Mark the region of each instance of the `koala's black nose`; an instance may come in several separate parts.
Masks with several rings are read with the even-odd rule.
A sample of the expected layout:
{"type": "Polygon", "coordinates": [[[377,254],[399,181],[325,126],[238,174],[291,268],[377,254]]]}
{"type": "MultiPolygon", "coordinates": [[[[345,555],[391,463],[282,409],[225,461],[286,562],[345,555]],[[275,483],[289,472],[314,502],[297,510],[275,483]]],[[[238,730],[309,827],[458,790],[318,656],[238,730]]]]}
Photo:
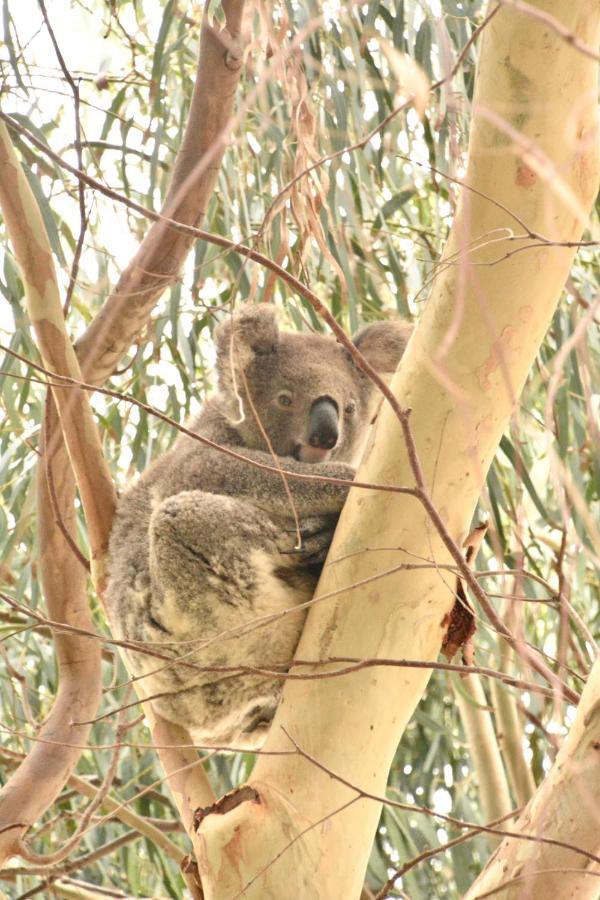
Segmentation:
{"type": "Polygon", "coordinates": [[[337,404],[329,397],[322,397],[314,402],[310,413],[308,435],[308,442],[311,446],[328,450],[334,448],[337,442],[339,435],[338,423],[339,419],[337,404]]]}

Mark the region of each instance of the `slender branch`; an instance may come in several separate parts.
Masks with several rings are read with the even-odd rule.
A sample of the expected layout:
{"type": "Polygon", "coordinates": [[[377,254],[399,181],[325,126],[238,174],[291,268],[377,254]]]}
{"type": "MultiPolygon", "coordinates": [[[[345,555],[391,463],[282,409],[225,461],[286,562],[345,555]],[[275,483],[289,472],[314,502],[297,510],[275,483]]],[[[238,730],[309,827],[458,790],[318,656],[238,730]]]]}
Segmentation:
{"type": "MultiPolygon", "coordinates": [[[[497,630],[511,646],[516,647],[516,642],[494,611],[465,561],[459,547],[451,539],[442,520],[425,490],[422,473],[408,419],[411,410],[403,410],[389,387],[357,349],[318,297],[300,281],[263,255],[247,247],[194,228],[196,235],[220,246],[227,246],[273,270],[311,304],[316,312],[328,324],[341,344],[349,351],[356,363],[379,389],[396,414],[401,425],[417,487],[415,494],[429,514],[436,529],[459,568],[461,574],[479,601],[497,630]]],[[[569,701],[576,704],[579,696],[546,666],[535,651],[526,649],[528,663],[551,684],[561,690],[569,701]]],[[[168,219],[168,225],[183,231],[189,231],[189,227],[168,219]]],[[[143,207],[128,200],[127,205],[147,214],[143,207]]],[[[165,218],[151,212],[148,217],[156,220],[165,218]]],[[[2,118],[11,118],[0,112],[2,118]]],[[[410,493],[412,489],[401,489],[410,493]]],[[[47,150],[40,144],[41,149],[47,150]]]]}
{"type": "MultiPolygon", "coordinates": [[[[480,603],[486,614],[498,632],[549,684],[561,691],[570,702],[577,704],[579,695],[569,687],[545,664],[538,651],[517,641],[498,616],[460,549],[450,536],[436,508],[433,504],[425,488],[423,475],[409,421],[410,411],[402,408],[383,380],[340,329],[340,339],[359,364],[385,395],[401,425],[412,471],[415,478],[416,489],[359,482],[352,482],[353,487],[374,490],[382,490],[397,493],[413,494],[422,503],[454,561],[461,575],[480,603]]],[[[180,431],[208,445],[243,461],[251,462],[258,467],[281,475],[282,470],[275,466],[254,462],[228,448],[223,447],[181,426],[134,398],[125,397],[140,407],[175,425],[180,431]]],[[[117,392],[99,388],[65,376],[57,376],[8,348],[2,347],[29,365],[47,375],[90,391],[98,390],[110,396],[122,396],[117,392]]],[[[284,470],[284,476],[329,481],[325,476],[305,475],[284,470]]]]}
{"type": "MultiPolygon", "coordinates": [[[[110,645],[168,660],[171,665],[187,665],[199,673],[232,674],[254,674],[285,680],[318,680],[348,675],[366,668],[389,667],[419,668],[455,672],[460,675],[475,674],[496,679],[512,687],[551,698],[555,695],[553,690],[489,667],[462,665],[440,661],[379,658],[362,659],[351,657],[331,657],[314,660],[293,659],[291,667],[317,667],[329,665],[349,664],[344,667],[323,672],[307,673],[289,672],[286,665],[279,668],[269,668],[241,665],[232,666],[216,665],[204,665],[192,662],[181,657],[173,658],[154,650],[141,642],[117,640],[89,630],[79,629],[51,620],[13,600],[0,590],[0,597],[19,611],[58,633],[65,631],[84,635],[110,645]]],[[[110,717],[120,710],[134,707],[139,701],[110,710],[87,723],[80,722],[74,724],[91,724],[110,717]]],[[[150,700],[168,696],[170,692],[163,692],[144,699],[150,700]]],[[[292,607],[289,612],[296,612],[298,607],[292,607]]],[[[345,593],[349,587],[344,587],[339,590],[345,593]]],[[[185,642],[176,642],[178,647],[185,642]]]]}
{"type": "Polygon", "coordinates": [[[90,866],[124,846],[141,837],[136,831],[128,831],[118,837],[103,844],[94,850],[60,866],[48,867],[43,866],[13,867],[2,874],[5,878],[9,873],[12,878],[20,875],[24,876],[39,875],[49,875],[43,881],[20,898],[26,896],[31,897],[45,890],[50,890],[56,879],[90,866]]]}
{"type": "MultiPolygon", "coordinates": [[[[47,234],[39,210],[3,124],[0,128],[0,199],[5,221],[20,267],[31,318],[36,327],[48,367],[78,374],[73,351],[65,335],[64,322],[47,234]]],[[[0,864],[17,850],[19,839],[58,794],[77,761],[79,753],[62,747],[41,744],[35,746],[0,793],[0,864]]],[[[86,630],[93,626],[86,596],[86,575],[55,522],[46,469],[42,461],[37,471],[40,568],[45,597],[50,614],[58,620],[86,630]]],[[[52,741],[59,738],[67,742],[87,739],[88,727],[71,725],[71,718],[89,718],[96,710],[101,696],[100,645],[84,636],[63,634],[56,638],[57,661],[60,674],[57,697],[40,733],[52,741]]],[[[105,482],[108,491],[96,490],[105,464],[101,455],[93,451],[98,438],[90,412],[76,417],[70,400],[58,389],[61,412],[70,427],[70,447],[74,456],[88,459],[91,469],[82,493],[90,520],[90,532],[95,550],[103,542],[103,526],[111,509],[112,482],[105,482]]],[[[75,498],[75,486],[69,457],[64,453],[52,460],[52,481],[65,532],[75,534],[76,516],[73,502],[61,503],[64,496],[75,498]]],[[[52,434],[42,430],[41,461],[51,450],[52,434]]]]}
{"type": "Polygon", "coordinates": [[[75,831],[64,845],[56,851],[46,854],[41,854],[34,851],[21,840],[18,852],[24,859],[37,865],[41,865],[45,867],[51,867],[63,861],[80,843],[88,829],[89,824],[94,813],[98,808],[109,791],[116,773],[121,749],[121,741],[124,731],[127,726],[124,719],[124,712],[120,711],[115,736],[116,745],[102,782],[95,795],[88,805],[75,831]]]}
{"type": "Polygon", "coordinates": [[[451,825],[463,828],[476,829],[482,832],[532,842],[546,844],[569,850],[596,863],[600,864],[600,856],[570,843],[546,837],[501,829],[495,827],[466,822],[447,815],[442,814],[428,808],[406,804],[368,792],[353,784],[342,776],[325,766],[313,756],[299,746],[290,734],[284,730],[287,737],[295,748],[299,755],[332,778],[359,795],[360,798],[374,801],[380,804],[395,808],[408,810],[412,812],[422,812],[446,822],[451,825]]]}
{"type": "MultiPolygon", "coordinates": [[[[93,393],[98,393],[133,404],[145,412],[170,425],[182,434],[244,463],[281,476],[302,480],[343,485],[349,485],[347,481],[326,476],[293,472],[276,465],[262,463],[193,431],[150,405],[126,393],[91,384],[76,378],[54,372],[18,353],[7,346],[0,344],[0,349],[54,380],[43,382],[50,387],[76,388],[93,393]]],[[[399,493],[415,494],[414,489],[400,486],[351,481],[352,488],[399,493]]]]}
{"type": "MultiPolygon", "coordinates": [[[[313,306],[318,313],[322,314],[315,304],[320,299],[305,284],[272,259],[245,244],[205,230],[175,218],[165,212],[157,213],[129,198],[68,163],[11,116],[0,110],[0,117],[8,127],[25,137],[29,142],[57,164],[94,189],[158,225],[162,224],[167,229],[192,238],[200,239],[238,254],[261,265],[271,271],[313,306]]],[[[404,154],[396,153],[397,157],[429,170],[469,192],[485,200],[512,218],[524,230],[519,239],[530,238],[538,242],[531,245],[530,250],[540,246],[595,246],[597,241],[586,242],[578,241],[556,241],[528,227],[521,218],[498,200],[480,191],[462,179],[444,173],[431,164],[413,160],[404,154]]],[[[144,285],[134,287],[130,285],[127,296],[136,301],[136,306],[141,305],[144,294],[144,285]]],[[[161,291],[165,289],[172,280],[172,273],[152,276],[160,283],[161,291]]],[[[333,317],[323,318],[341,341],[339,332],[344,333],[333,317]]],[[[448,259],[444,258],[443,265],[448,265],[448,259]]]]}
{"type": "MultiPolygon", "coordinates": [[[[225,138],[242,61],[239,37],[244,0],[223,0],[228,27],[217,33],[204,17],[196,85],[187,128],[175,166],[166,206],[181,217],[197,223],[212,190],[225,145],[225,138]],[[181,186],[201,156],[205,156],[193,191],[181,191],[181,186]]],[[[65,434],[77,473],[91,539],[93,564],[98,586],[102,589],[104,554],[114,506],[114,490],[110,477],[99,485],[106,470],[94,428],[87,428],[88,452],[82,452],[83,441],[75,442],[81,422],[89,422],[89,405],[78,389],[51,388],[60,407],[65,434]]],[[[145,284],[145,273],[160,270],[159,258],[177,266],[183,260],[192,241],[160,226],[150,231],[132,263],[123,274],[108,316],[106,307],[87,333],[88,343],[79,350],[88,371],[92,371],[103,351],[100,338],[106,331],[107,318],[119,327],[119,318],[131,323],[133,317],[122,315],[121,300],[128,299],[124,285],[144,285],[145,312],[133,318],[140,329],[157,293],[157,282],[145,284]]],[[[32,280],[36,288],[31,297],[44,297],[56,312],[57,290],[49,250],[42,266],[30,255],[30,242],[21,240],[23,216],[17,208],[22,196],[29,196],[26,187],[12,196],[8,186],[2,197],[7,225],[11,233],[26,285],[32,280]]],[[[50,326],[40,321],[37,334],[50,371],[80,378],[71,346],[65,336],[63,316],[48,314],[46,307],[34,310],[33,320],[38,312],[47,316],[63,341],[50,340],[50,326]]],[[[45,556],[41,574],[48,573],[50,563],[57,568],[55,581],[44,580],[49,605],[63,593],[68,561],[76,562],[61,532],[47,520],[52,514],[52,501],[47,498],[46,509],[41,509],[41,519],[47,523],[41,543],[43,553],[55,540],[54,530],[61,538],[51,557],[45,556]]],[[[72,512],[75,490],[69,471],[69,461],[59,434],[46,435],[45,448],[53,454],[53,474],[61,473],[61,490],[57,494],[63,520],[70,526],[65,510],[72,512]]],[[[182,781],[176,773],[185,767],[179,765],[186,753],[178,749],[166,749],[163,763],[168,772],[175,772],[174,790],[185,818],[188,802],[209,795],[205,778],[196,778],[189,792],[185,775],[182,781]],[[184,796],[178,789],[184,784],[184,796]]],[[[61,767],[48,767],[54,776],[45,780],[45,793],[28,795],[29,816],[34,819],[57,793],[78,757],[62,749],[61,767]]],[[[13,776],[9,789],[17,805],[35,770],[32,759],[47,760],[54,743],[39,743],[13,776]]],[[[64,724],[65,713],[78,708],[72,701],[66,706],[60,702],[70,682],[61,675],[59,695],[49,720],[62,722],[63,736],[70,733],[64,724]]],[[[2,849],[5,855],[14,852],[15,841],[24,826],[14,827],[15,816],[6,805],[8,835],[2,849]]],[[[6,155],[3,174],[12,180],[21,174],[9,141],[2,148],[6,155]]],[[[74,608],[86,609],[85,588],[80,575],[72,581],[74,608]]],[[[86,696],[87,702],[97,702],[100,681],[98,672],[86,696]]],[[[201,896],[192,871],[185,875],[193,897],[201,896]]],[[[81,641],[80,637],[61,635],[60,642],[81,641]]],[[[45,478],[39,497],[46,498],[48,485],[45,478]]],[[[78,688],[90,682],[81,679],[78,688]]],[[[166,732],[159,721],[156,726],[166,732]]]]}
{"type": "MultiPolygon", "coordinates": [[[[389,891],[393,889],[396,880],[421,863],[451,849],[482,833],[483,829],[479,827],[475,827],[464,834],[433,848],[429,848],[411,859],[395,870],[393,874],[384,884],[372,900],[386,900],[389,891]]],[[[521,808],[509,811],[506,815],[486,823],[486,827],[493,828],[507,820],[520,814],[521,808]]]]}

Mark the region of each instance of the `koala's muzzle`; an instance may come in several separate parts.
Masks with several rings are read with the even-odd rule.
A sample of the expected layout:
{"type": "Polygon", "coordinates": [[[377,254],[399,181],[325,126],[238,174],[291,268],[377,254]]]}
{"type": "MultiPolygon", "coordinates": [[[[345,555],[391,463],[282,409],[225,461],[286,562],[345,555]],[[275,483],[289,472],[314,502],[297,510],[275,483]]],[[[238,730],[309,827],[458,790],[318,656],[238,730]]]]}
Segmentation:
{"type": "Polygon", "coordinates": [[[327,450],[334,448],[337,443],[339,435],[339,417],[337,404],[330,397],[324,397],[315,401],[311,407],[307,439],[311,447],[327,450]]]}

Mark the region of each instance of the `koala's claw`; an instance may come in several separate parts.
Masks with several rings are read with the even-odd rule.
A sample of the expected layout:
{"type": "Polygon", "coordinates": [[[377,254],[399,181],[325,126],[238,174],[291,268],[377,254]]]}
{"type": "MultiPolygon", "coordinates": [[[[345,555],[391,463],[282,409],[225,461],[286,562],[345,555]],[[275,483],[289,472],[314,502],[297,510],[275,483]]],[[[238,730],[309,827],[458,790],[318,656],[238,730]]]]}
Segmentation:
{"type": "Polygon", "coordinates": [[[336,517],[315,517],[306,520],[297,528],[282,528],[283,534],[288,535],[294,540],[295,545],[291,549],[288,544],[279,551],[282,555],[298,557],[304,562],[308,560],[317,562],[324,560],[331,542],[336,523],[336,517]],[[299,535],[300,539],[300,547],[296,544],[299,535]]]}
{"type": "MultiPolygon", "coordinates": [[[[299,556],[311,556],[320,551],[324,548],[328,550],[333,534],[333,529],[309,536],[311,537],[302,538],[301,545],[286,549],[280,549],[279,551],[282,555],[299,556]]],[[[295,531],[290,534],[298,535],[295,531]]]]}
{"type": "Polygon", "coordinates": [[[303,527],[298,528],[282,529],[283,533],[298,537],[302,540],[310,538],[323,532],[328,532],[333,531],[333,526],[321,526],[317,528],[303,527]]]}
{"type": "Polygon", "coordinates": [[[307,517],[301,522],[299,527],[283,528],[282,531],[287,534],[297,535],[300,534],[301,539],[308,538],[318,535],[325,532],[332,533],[335,527],[338,516],[321,516],[307,517]]]}

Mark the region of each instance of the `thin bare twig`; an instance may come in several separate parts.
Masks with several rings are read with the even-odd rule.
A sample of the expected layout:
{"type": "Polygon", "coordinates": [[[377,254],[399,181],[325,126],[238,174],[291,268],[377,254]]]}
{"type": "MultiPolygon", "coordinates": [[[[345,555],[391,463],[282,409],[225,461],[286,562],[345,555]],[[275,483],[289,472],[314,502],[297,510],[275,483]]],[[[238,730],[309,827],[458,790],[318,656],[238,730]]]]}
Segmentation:
{"type": "Polygon", "coordinates": [[[174,427],[181,433],[211,448],[247,464],[276,474],[301,480],[310,480],[326,483],[344,485],[358,488],[399,493],[414,494],[414,489],[398,486],[354,481],[350,482],[316,474],[307,474],[294,472],[254,460],[189,429],[153,407],[128,394],[81,381],[72,377],[56,373],[18,353],[7,346],[0,344],[0,349],[18,359],[32,368],[55,380],[42,382],[48,386],[56,388],[79,388],[92,393],[97,392],[107,396],[133,404],[147,413],[174,427]]]}
{"type": "MultiPolygon", "coordinates": [[[[319,298],[300,281],[262,254],[221,237],[193,228],[193,233],[212,243],[228,247],[270,268],[298,291],[329,326],[339,341],[349,352],[358,366],[378,388],[393,410],[401,425],[412,471],[417,487],[401,489],[405,493],[411,493],[423,504],[444,544],[454,559],[465,581],[498,631],[517,652],[521,652],[518,643],[498,617],[463,557],[461,550],[452,539],[426,491],[415,445],[409,423],[410,410],[403,409],[385,382],[357,349],[319,298]]],[[[577,704],[579,695],[562,682],[540,658],[538,653],[528,649],[525,653],[528,663],[552,685],[560,688],[571,703],[577,704]]],[[[24,133],[46,153],[49,149],[19,126],[17,130],[24,133]]],[[[190,226],[181,225],[169,219],[168,225],[189,232],[190,226]]],[[[146,215],[147,210],[131,201],[126,201],[128,205],[146,215]]],[[[71,168],[54,153],[49,155],[66,168],[71,168]]],[[[0,117],[9,123],[15,124],[10,117],[0,111],[0,117]]],[[[149,217],[155,219],[165,219],[153,212],[149,217]]],[[[89,176],[75,172],[82,177],[89,180],[89,176]]]]}
{"type": "Polygon", "coordinates": [[[383,805],[429,815],[457,827],[473,829],[477,829],[482,832],[538,843],[548,844],[570,850],[600,865],[600,857],[580,847],[556,839],[505,830],[470,822],[466,822],[425,807],[406,804],[366,791],[355,785],[323,764],[313,756],[301,748],[286,729],[282,727],[283,731],[298,753],[317,768],[352,791],[358,794],[360,798],[374,801],[383,805]]]}
{"type": "MultiPolygon", "coordinates": [[[[394,884],[396,880],[421,863],[453,848],[458,845],[467,841],[481,833],[483,829],[479,827],[475,827],[464,834],[459,836],[436,847],[428,849],[409,860],[396,870],[380,889],[376,895],[374,895],[373,900],[385,900],[390,890],[394,888],[394,884]]],[[[523,807],[511,811],[503,816],[485,824],[489,828],[494,828],[498,825],[520,814],[523,807]]]]}
{"type": "MultiPolygon", "coordinates": [[[[398,419],[402,428],[410,465],[416,482],[416,488],[381,485],[354,481],[351,486],[374,490],[381,490],[397,493],[411,494],[420,500],[446,547],[452,556],[461,575],[480,603],[486,614],[496,629],[515,650],[547,681],[554,687],[559,687],[569,701],[577,705],[580,696],[565,684],[542,660],[539,653],[532,648],[525,647],[515,639],[496,613],[459,548],[449,535],[445,526],[425,487],[423,476],[409,422],[410,410],[403,410],[385,382],[356,348],[318,298],[315,298],[323,315],[356,361],[386,397],[398,419]]],[[[125,397],[142,408],[173,424],[183,433],[235,458],[281,475],[281,469],[251,460],[243,455],[215,443],[176,423],[134,398],[125,397]]],[[[7,347],[0,347],[35,369],[53,378],[58,378],[60,383],[75,385],[89,391],[96,391],[122,399],[121,393],[81,382],[67,376],[58,376],[7,347]]],[[[288,477],[338,483],[338,480],[316,475],[305,475],[282,470],[288,477]]]]}
{"type": "Polygon", "coordinates": [[[36,865],[50,868],[63,861],[79,844],[89,829],[88,826],[94,813],[101,805],[112,785],[117,769],[122,744],[121,739],[126,726],[123,710],[119,713],[115,736],[115,748],[109,765],[103,779],[102,783],[98,789],[95,796],[88,805],[75,832],[63,846],[52,853],[46,854],[41,854],[34,851],[21,840],[19,846],[19,853],[26,860],[36,865]]]}

